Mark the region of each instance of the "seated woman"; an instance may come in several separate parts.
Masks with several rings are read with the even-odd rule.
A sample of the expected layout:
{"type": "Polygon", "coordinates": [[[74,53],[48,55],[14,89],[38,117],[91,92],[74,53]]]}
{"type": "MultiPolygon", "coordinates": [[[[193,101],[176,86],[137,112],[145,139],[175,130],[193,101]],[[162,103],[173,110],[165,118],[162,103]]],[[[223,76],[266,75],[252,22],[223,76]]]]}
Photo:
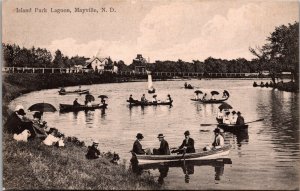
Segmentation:
{"type": "Polygon", "coordinates": [[[39,112],[35,112],[33,115],[33,122],[32,126],[35,134],[35,137],[41,138],[45,138],[47,137],[47,133],[46,132],[48,129],[47,122],[43,121],[41,121],[41,116],[43,115],[39,112]]]}
{"type": "Polygon", "coordinates": [[[57,137],[54,136],[57,134],[57,130],[56,129],[52,129],[50,132],[50,133],[43,142],[45,145],[50,146],[54,145],[58,142],[61,140],[57,137]]]}
{"type": "Polygon", "coordinates": [[[230,112],[228,111],[227,111],[224,116],[223,119],[223,124],[230,124],[230,115],[229,117],[230,112]]]}

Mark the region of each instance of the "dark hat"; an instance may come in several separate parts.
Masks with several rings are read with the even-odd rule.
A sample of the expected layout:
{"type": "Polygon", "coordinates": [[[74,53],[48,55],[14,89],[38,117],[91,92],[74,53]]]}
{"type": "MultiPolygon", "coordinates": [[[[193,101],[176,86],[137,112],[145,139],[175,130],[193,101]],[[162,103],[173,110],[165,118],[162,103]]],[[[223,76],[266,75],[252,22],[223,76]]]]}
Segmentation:
{"type": "Polygon", "coordinates": [[[190,135],[190,132],[189,131],[185,131],[184,134],[185,135],[190,135]]]}
{"type": "Polygon", "coordinates": [[[139,132],[136,136],[137,139],[143,139],[145,137],[140,133],[139,132]]]}
{"type": "Polygon", "coordinates": [[[25,111],[23,110],[25,109],[19,109],[18,112],[19,115],[26,115],[25,111]]]}
{"type": "Polygon", "coordinates": [[[100,143],[93,142],[94,147],[95,146],[98,146],[99,144],[100,143]]]}
{"type": "Polygon", "coordinates": [[[40,112],[35,112],[33,115],[34,118],[39,118],[40,119],[42,115],[41,114],[40,112]]]}
{"type": "Polygon", "coordinates": [[[158,134],[158,137],[156,138],[164,138],[164,135],[162,134],[158,134]]]}
{"type": "Polygon", "coordinates": [[[170,94],[166,95],[169,96],[170,96],[170,94]]]}
{"type": "Polygon", "coordinates": [[[241,114],[240,110],[239,112],[238,110],[237,114],[241,114]]]}
{"type": "Polygon", "coordinates": [[[219,128],[215,128],[217,129],[214,129],[215,134],[216,133],[220,133],[220,129],[219,128]]]}
{"type": "Polygon", "coordinates": [[[228,111],[227,110],[226,115],[229,115],[231,113],[228,111]]]}
{"type": "Polygon", "coordinates": [[[132,94],[129,95],[132,96],[132,94]]]}
{"type": "Polygon", "coordinates": [[[231,112],[234,114],[236,114],[236,112],[234,111],[231,112]]]}

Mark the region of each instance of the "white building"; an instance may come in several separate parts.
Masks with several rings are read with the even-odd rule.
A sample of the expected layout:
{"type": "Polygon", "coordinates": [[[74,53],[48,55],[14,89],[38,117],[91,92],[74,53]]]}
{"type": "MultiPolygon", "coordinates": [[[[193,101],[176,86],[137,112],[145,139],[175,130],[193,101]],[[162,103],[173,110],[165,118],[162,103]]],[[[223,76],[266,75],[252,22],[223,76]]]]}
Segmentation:
{"type": "Polygon", "coordinates": [[[104,70],[104,68],[107,64],[108,66],[109,61],[108,60],[109,58],[93,57],[86,61],[86,64],[84,68],[89,69],[93,69],[94,71],[99,70],[104,70]]]}

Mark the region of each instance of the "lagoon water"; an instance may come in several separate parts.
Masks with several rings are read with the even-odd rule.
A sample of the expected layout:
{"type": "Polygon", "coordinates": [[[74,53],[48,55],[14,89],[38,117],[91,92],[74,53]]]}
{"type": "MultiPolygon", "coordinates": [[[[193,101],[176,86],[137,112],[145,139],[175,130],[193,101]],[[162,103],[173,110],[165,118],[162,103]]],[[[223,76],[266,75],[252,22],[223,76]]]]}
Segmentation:
{"type": "MultiPolygon", "coordinates": [[[[279,91],[268,88],[252,88],[253,80],[239,80],[221,79],[219,80],[192,80],[188,82],[205,92],[216,90],[221,92],[225,89],[229,91],[230,97],[227,102],[237,111],[241,111],[246,122],[262,118],[266,120],[250,124],[248,131],[235,135],[229,132],[225,134],[226,142],[233,146],[229,156],[231,164],[219,162],[178,165],[167,167],[161,166],[148,168],[155,177],[166,189],[299,189],[299,174],[298,170],[300,165],[299,134],[299,94],[279,91]]],[[[143,147],[158,147],[159,143],[156,137],[158,133],[163,133],[171,148],[179,146],[184,138],[183,134],[185,130],[189,130],[197,148],[202,148],[213,141],[213,126],[199,126],[205,123],[216,123],[215,119],[219,104],[203,104],[191,101],[194,96],[194,90],[183,89],[184,81],[165,81],[153,83],[157,91],[158,99],[164,100],[169,92],[174,100],[173,107],[165,106],[134,107],[130,109],[126,101],[131,93],[135,99],[139,99],[142,93],[146,93],[148,100],[153,96],[147,93],[147,82],[105,84],[82,86],[82,89],[88,88],[94,96],[104,94],[108,96],[108,108],[104,113],[99,110],[87,112],[69,113],[45,113],[44,118],[49,125],[57,128],[68,136],[75,136],[89,144],[93,141],[99,142],[99,148],[103,151],[114,151],[120,154],[121,158],[129,162],[131,156],[130,151],[136,135],[139,132],[144,134],[143,147]]],[[[79,102],[84,103],[84,95],[70,95],[60,96],[56,89],[33,92],[15,99],[10,105],[13,109],[17,104],[21,104],[26,108],[35,103],[40,102],[52,103],[58,109],[60,103],[71,104],[75,98],[79,98],[79,102]]],[[[78,87],[68,87],[69,91],[78,87]]],[[[27,115],[32,116],[28,110],[27,115]]],[[[95,100],[100,102],[99,97],[95,100]]]]}

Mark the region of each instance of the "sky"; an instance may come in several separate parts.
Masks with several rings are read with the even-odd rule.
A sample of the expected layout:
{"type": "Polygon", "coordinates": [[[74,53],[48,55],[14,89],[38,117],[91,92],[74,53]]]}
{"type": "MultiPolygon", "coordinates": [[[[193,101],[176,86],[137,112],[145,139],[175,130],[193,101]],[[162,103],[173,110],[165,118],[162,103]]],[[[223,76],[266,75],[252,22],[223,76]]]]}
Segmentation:
{"type": "Polygon", "coordinates": [[[267,36],[278,26],[299,21],[299,10],[298,1],[270,0],[195,0],[177,1],[166,0],[162,1],[150,0],[146,1],[130,0],[22,0],[4,0],[2,4],[2,42],[7,43],[14,43],[28,48],[34,46],[48,49],[53,53],[59,48],[65,56],[84,56],[89,57],[96,56],[105,57],[110,56],[114,61],[123,60],[126,64],[130,64],[137,54],[141,54],[152,62],[156,60],[176,60],[181,59],[187,61],[198,60],[202,61],[209,57],[228,59],[242,58],[251,59],[255,57],[249,52],[249,47],[258,47],[265,44],[267,36]],[[99,13],[74,13],[75,8],[96,8],[99,13]],[[16,13],[17,8],[27,9],[32,8],[32,13],[16,13]],[[70,9],[72,13],[62,13],[50,12],[56,9],[70,9]],[[47,13],[34,13],[35,8],[47,8],[47,13]],[[108,12],[100,12],[104,7],[108,12]],[[109,12],[112,7],[115,12],[109,12]]]}

